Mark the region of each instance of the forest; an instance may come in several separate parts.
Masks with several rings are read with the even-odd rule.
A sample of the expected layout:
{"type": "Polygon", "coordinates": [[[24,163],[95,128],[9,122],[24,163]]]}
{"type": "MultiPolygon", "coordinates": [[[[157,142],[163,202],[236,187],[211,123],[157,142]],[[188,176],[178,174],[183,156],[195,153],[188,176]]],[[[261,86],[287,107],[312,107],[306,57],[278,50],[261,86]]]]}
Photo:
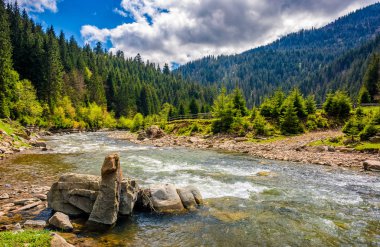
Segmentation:
{"type": "Polygon", "coordinates": [[[144,62],[139,54],[132,58],[125,58],[123,52],[119,51],[114,54],[107,52],[99,42],[93,50],[88,43],[83,47],[79,46],[73,37],[67,39],[62,31],[58,36],[52,26],[44,30],[41,25],[35,23],[28,15],[25,10],[20,10],[17,4],[6,4],[1,0],[0,5],[0,68],[0,118],[10,118],[18,120],[25,125],[29,124],[57,128],[86,128],[113,127],[117,124],[115,118],[132,118],[138,113],[144,116],[157,114],[162,111],[162,106],[171,108],[171,114],[185,114],[191,111],[190,106],[195,105],[200,111],[207,112],[217,92],[217,87],[206,87],[171,74],[167,64],[162,69],[157,65],[148,61],[144,62]]]}
{"type": "Polygon", "coordinates": [[[249,107],[257,106],[263,102],[265,97],[269,96],[277,89],[288,91],[295,87],[299,88],[304,95],[314,94],[318,103],[323,103],[328,93],[340,89],[347,91],[352,98],[356,98],[360,89],[366,68],[370,62],[372,56],[380,51],[379,27],[380,23],[380,4],[377,3],[340,18],[324,27],[317,29],[304,30],[287,35],[268,45],[253,49],[242,54],[232,55],[211,56],[195,61],[190,62],[178,68],[175,73],[197,81],[204,85],[223,84],[230,92],[237,84],[243,91],[249,107]]]}

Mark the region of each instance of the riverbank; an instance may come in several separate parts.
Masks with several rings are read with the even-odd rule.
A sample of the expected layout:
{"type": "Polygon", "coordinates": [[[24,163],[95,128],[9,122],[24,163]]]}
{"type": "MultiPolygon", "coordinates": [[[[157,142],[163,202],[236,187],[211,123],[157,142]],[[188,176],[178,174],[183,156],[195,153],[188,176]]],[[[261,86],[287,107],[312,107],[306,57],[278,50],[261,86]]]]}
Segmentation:
{"type": "Polygon", "coordinates": [[[138,135],[130,132],[115,132],[109,135],[113,138],[127,140],[137,144],[146,145],[152,145],[158,147],[176,147],[176,146],[200,149],[206,149],[239,153],[248,154],[255,157],[273,160],[277,160],[297,162],[337,167],[346,167],[361,168],[365,160],[380,160],[380,153],[370,152],[363,152],[357,151],[352,148],[327,146],[325,145],[313,145],[313,143],[331,138],[337,138],[344,135],[341,131],[333,130],[328,131],[310,132],[302,135],[289,137],[281,137],[269,139],[251,140],[247,138],[233,137],[225,135],[203,136],[187,136],[165,135],[161,138],[153,139],[146,138],[140,141],[138,135]]]}

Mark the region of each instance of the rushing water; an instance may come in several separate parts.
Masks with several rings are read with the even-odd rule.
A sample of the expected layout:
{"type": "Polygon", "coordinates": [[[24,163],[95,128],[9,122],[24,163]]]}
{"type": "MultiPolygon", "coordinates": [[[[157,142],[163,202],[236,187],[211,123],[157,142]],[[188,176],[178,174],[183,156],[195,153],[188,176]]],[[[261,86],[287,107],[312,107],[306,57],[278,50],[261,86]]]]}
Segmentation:
{"type": "Polygon", "coordinates": [[[178,186],[192,184],[198,187],[206,200],[206,204],[196,211],[183,215],[161,215],[138,213],[127,219],[120,220],[115,228],[105,233],[79,233],[80,237],[93,237],[99,245],[126,246],[247,246],[330,246],[345,245],[380,246],[380,175],[351,170],[332,169],[320,166],[257,159],[247,156],[180,148],[159,148],[135,145],[126,141],[109,138],[107,133],[86,133],[49,137],[48,144],[53,150],[46,154],[34,157],[36,163],[44,157],[55,157],[54,161],[65,165],[67,171],[81,173],[99,175],[103,160],[106,155],[113,152],[120,152],[123,174],[137,179],[140,185],[147,185],[157,183],[172,183],[178,186]],[[262,174],[270,176],[258,176],[262,174]]]}

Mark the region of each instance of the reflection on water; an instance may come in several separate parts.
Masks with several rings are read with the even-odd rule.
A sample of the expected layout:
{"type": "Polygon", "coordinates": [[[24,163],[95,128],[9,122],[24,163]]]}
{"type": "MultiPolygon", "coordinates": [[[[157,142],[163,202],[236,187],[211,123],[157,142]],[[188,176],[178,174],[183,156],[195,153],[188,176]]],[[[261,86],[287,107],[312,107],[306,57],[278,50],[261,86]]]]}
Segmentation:
{"type": "Polygon", "coordinates": [[[358,171],[328,170],[325,167],[256,159],[246,156],[179,148],[159,148],[139,146],[126,141],[110,139],[105,132],[50,137],[48,141],[53,150],[45,154],[31,156],[33,161],[41,169],[57,169],[61,167],[66,171],[99,175],[102,162],[105,156],[111,152],[120,152],[123,174],[135,178],[143,185],[158,183],[172,183],[178,185],[194,184],[199,188],[206,199],[206,204],[197,211],[184,215],[174,215],[136,214],[128,219],[120,219],[115,228],[106,233],[92,233],[80,232],[79,236],[85,238],[90,237],[94,244],[108,246],[126,245],[141,246],[250,246],[255,245],[278,246],[298,246],[302,245],[319,246],[354,245],[380,245],[380,178],[378,174],[366,174],[358,171]]]}

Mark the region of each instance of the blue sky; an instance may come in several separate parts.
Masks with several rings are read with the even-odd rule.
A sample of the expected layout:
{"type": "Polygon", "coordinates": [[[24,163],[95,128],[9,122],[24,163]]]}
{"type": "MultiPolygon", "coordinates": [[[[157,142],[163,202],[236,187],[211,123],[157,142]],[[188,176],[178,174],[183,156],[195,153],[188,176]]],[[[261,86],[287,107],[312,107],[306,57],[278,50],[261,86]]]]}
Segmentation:
{"type": "MultiPolygon", "coordinates": [[[[51,11],[47,10],[41,13],[32,13],[35,17],[34,19],[45,27],[53,25],[57,33],[63,30],[67,38],[73,35],[75,37],[79,44],[83,45],[84,41],[81,36],[80,30],[83,25],[93,25],[102,28],[112,28],[125,22],[133,22],[132,18],[124,17],[114,12],[113,10],[120,7],[120,0],[65,0],[57,2],[58,12],[55,13],[51,11]]],[[[111,48],[111,43],[108,41],[108,47],[111,48]]]]}
{"type": "MultiPolygon", "coordinates": [[[[73,34],[79,44],[101,42],[111,51],[122,50],[126,56],[133,57],[139,52],[143,59],[158,63],[181,64],[209,55],[232,54],[240,53],[258,46],[267,44],[284,35],[306,28],[317,28],[327,24],[341,16],[379,1],[377,0],[233,0],[86,0],[18,0],[19,5],[25,8],[34,19],[45,27],[53,25],[57,33],[62,29],[68,38],[73,34]]],[[[16,0],[6,0],[12,2],[16,0]]]]}

